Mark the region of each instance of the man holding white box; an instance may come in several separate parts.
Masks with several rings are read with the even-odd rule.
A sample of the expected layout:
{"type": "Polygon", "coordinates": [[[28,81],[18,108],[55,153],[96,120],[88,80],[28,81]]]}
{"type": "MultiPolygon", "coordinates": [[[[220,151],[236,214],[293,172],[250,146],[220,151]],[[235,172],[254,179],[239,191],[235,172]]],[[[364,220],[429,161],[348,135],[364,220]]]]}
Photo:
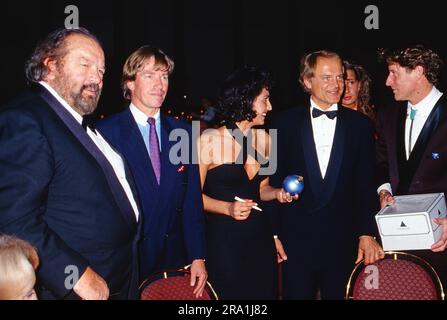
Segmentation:
{"type": "Polygon", "coordinates": [[[434,221],[439,218],[445,217],[447,211],[446,206],[445,197],[443,193],[432,193],[428,194],[404,195],[394,197],[395,202],[391,205],[383,207],[376,216],[377,223],[382,241],[383,250],[399,251],[404,250],[417,250],[430,249],[433,244],[441,239],[443,232],[443,227],[434,221]]]}
{"type": "MultiPolygon", "coordinates": [[[[403,101],[397,106],[383,109],[377,116],[377,132],[379,136],[376,146],[377,166],[377,181],[379,198],[382,209],[388,204],[394,203],[393,195],[399,195],[447,192],[447,99],[435,86],[438,81],[442,61],[437,53],[420,45],[391,52],[382,52],[382,56],[387,61],[389,73],[385,83],[392,89],[396,101],[403,101]]],[[[434,221],[442,226],[443,230],[440,240],[432,245],[431,250],[423,250],[412,252],[428,261],[437,271],[445,286],[447,278],[447,256],[446,252],[434,253],[444,251],[447,245],[447,220],[443,218],[438,218],[434,221]]]]}

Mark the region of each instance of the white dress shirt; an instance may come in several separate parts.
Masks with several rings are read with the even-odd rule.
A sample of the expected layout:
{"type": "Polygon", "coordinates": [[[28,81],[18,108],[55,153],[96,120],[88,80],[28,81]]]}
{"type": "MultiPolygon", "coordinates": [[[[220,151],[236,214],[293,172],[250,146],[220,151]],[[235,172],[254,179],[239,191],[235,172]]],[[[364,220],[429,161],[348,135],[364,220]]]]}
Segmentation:
{"type": "Polygon", "coordinates": [[[333,142],[337,120],[337,117],[331,119],[324,115],[314,118],[312,116],[312,110],[315,108],[324,111],[334,111],[338,110],[338,105],[336,104],[331,105],[327,110],[323,110],[319,107],[314,102],[311,97],[310,101],[311,103],[310,114],[312,127],[315,146],[319,164],[321,174],[323,178],[325,177],[330,158],[333,142]]]}
{"type": "MultiPolygon", "coordinates": [[[[443,93],[438,90],[434,85],[429,94],[418,103],[413,106],[409,101],[407,104],[407,115],[405,125],[405,143],[406,159],[408,159],[421,132],[431,112],[443,93]],[[415,116],[413,122],[411,142],[411,148],[409,148],[409,138],[411,122],[410,116],[411,110],[412,109],[416,110],[415,116]]],[[[389,182],[382,185],[377,189],[378,193],[382,190],[387,190],[392,194],[391,184],[389,182]]]]}
{"type": "MultiPolygon", "coordinates": [[[[94,132],[88,127],[86,132],[91,139],[109,162],[113,169],[115,173],[118,180],[123,188],[136,216],[136,219],[138,222],[139,214],[138,208],[129,184],[126,178],[125,169],[123,161],[120,155],[114,151],[111,147],[101,135],[98,131],[94,132]]],[[[78,113],[49,85],[45,81],[38,82],[47,89],[62,105],[75,119],[81,126],[83,117],[78,113]]]]}

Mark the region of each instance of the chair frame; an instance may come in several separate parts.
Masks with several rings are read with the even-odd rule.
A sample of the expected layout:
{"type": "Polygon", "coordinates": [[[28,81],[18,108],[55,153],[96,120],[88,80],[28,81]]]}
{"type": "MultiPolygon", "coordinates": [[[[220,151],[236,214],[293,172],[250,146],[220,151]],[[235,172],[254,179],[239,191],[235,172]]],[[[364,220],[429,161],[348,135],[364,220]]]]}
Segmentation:
{"type": "MultiPolygon", "coordinates": [[[[191,266],[187,266],[179,269],[174,269],[157,272],[150,275],[144,280],[142,282],[139,287],[139,291],[140,297],[145,288],[153,282],[175,276],[190,276],[190,272],[189,267],[191,266]]],[[[205,285],[205,289],[208,293],[212,301],[213,300],[219,300],[218,296],[215,291],[210,282],[207,281],[205,285]]]]}
{"type": "MultiPolygon", "coordinates": [[[[442,283],[437,273],[433,267],[429,263],[423,259],[415,255],[409,253],[396,251],[386,251],[384,259],[389,259],[398,260],[400,256],[401,259],[413,262],[422,267],[430,276],[436,288],[438,300],[444,300],[445,296],[442,283]]],[[[353,283],[357,278],[359,274],[365,267],[363,259],[356,265],[350,275],[349,280],[347,285],[345,299],[348,300],[355,300],[353,296],[353,292],[354,288],[353,283]]]]}

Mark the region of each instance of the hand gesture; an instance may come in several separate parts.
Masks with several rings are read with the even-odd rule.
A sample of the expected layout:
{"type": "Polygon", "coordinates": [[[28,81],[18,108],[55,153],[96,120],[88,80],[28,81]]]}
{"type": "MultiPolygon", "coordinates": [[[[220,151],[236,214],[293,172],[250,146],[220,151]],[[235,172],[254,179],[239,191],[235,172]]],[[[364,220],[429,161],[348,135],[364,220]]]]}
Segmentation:
{"type": "Polygon", "coordinates": [[[385,254],[382,248],[377,242],[374,237],[364,235],[359,238],[359,242],[358,253],[357,259],[355,263],[359,263],[363,258],[365,265],[372,264],[379,260],[384,258],[385,254]]]}
{"type": "Polygon", "coordinates": [[[192,262],[192,263],[190,271],[191,275],[191,279],[190,284],[193,288],[195,286],[193,293],[196,297],[197,298],[202,296],[206,283],[207,277],[208,277],[204,261],[203,259],[197,259],[192,262]]]}
{"type": "Polygon", "coordinates": [[[276,195],[277,200],[281,203],[289,203],[293,201],[294,200],[298,200],[299,196],[300,195],[295,195],[293,196],[282,188],[280,189],[278,189],[276,195]]]}
{"type": "Polygon", "coordinates": [[[381,190],[383,191],[380,191],[379,196],[380,205],[381,209],[388,205],[394,204],[395,202],[395,200],[391,193],[385,190],[381,190]]]}
{"type": "Polygon", "coordinates": [[[253,202],[253,200],[248,199],[244,199],[245,202],[236,201],[231,203],[229,208],[229,212],[230,216],[234,218],[236,220],[246,220],[250,214],[253,207],[253,206],[257,206],[257,203],[253,202]]]}
{"type": "Polygon", "coordinates": [[[277,255],[277,260],[278,264],[286,260],[287,260],[287,256],[282,244],[282,243],[279,238],[276,237],[274,238],[277,255]]]}
{"type": "Polygon", "coordinates": [[[85,300],[107,300],[109,296],[109,289],[104,279],[95,272],[89,266],[87,268],[73,288],[74,292],[81,298],[85,300]]]}
{"type": "Polygon", "coordinates": [[[434,221],[442,227],[443,231],[441,238],[439,241],[432,245],[431,250],[434,252],[441,252],[445,250],[447,245],[447,218],[436,218],[434,221]]]}

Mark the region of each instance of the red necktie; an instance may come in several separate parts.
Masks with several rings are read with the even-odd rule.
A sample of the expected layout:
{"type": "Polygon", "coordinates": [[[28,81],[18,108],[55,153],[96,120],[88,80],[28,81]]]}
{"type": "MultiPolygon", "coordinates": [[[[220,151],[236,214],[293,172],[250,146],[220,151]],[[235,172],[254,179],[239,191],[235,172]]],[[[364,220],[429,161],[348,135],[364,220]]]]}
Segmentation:
{"type": "Polygon", "coordinates": [[[158,184],[160,184],[161,162],[160,157],[160,153],[159,142],[155,124],[155,119],[151,117],[149,117],[147,121],[148,122],[150,126],[149,137],[149,143],[150,157],[152,165],[158,184]]]}

